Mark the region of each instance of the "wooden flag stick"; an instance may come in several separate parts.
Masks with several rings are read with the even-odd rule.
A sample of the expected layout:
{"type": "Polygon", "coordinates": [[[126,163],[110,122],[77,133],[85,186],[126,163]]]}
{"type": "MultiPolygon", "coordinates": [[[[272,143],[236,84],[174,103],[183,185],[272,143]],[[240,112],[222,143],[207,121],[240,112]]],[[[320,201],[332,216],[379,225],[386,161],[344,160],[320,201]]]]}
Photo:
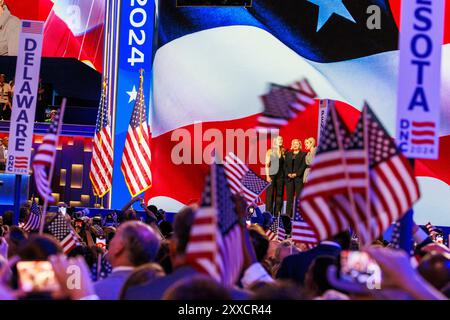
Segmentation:
{"type": "Polygon", "coordinates": [[[352,218],[355,223],[355,227],[357,234],[360,234],[360,229],[357,222],[358,220],[357,216],[355,203],[351,186],[350,185],[350,180],[349,176],[347,163],[346,156],[343,143],[341,138],[341,134],[339,129],[340,127],[337,120],[337,115],[336,110],[334,106],[330,107],[329,117],[331,115],[334,125],[336,134],[339,150],[342,156],[342,160],[344,167],[344,171],[345,177],[347,184],[347,191],[349,195],[349,199],[351,208],[351,214],[352,218]]]}
{"type": "MultiPolygon", "coordinates": [[[[67,99],[63,97],[62,103],[60,109],[57,132],[56,133],[55,147],[57,148],[59,142],[59,138],[61,131],[62,127],[65,108],[67,99]]],[[[48,205],[48,197],[45,197],[42,212],[41,222],[39,230],[39,234],[43,234],[45,223],[48,205]]],[[[55,153],[52,160],[49,172],[48,181],[49,185],[51,185],[55,164],[56,151],[55,153]]]]}
{"type": "Polygon", "coordinates": [[[366,175],[366,195],[365,193],[366,201],[366,208],[365,212],[366,216],[366,227],[369,238],[370,236],[370,241],[373,241],[371,230],[371,220],[372,218],[371,205],[370,193],[371,195],[370,182],[370,173],[369,150],[368,130],[367,119],[367,104],[365,104],[362,111],[363,123],[364,154],[365,156],[365,169],[367,170],[366,175]]]}

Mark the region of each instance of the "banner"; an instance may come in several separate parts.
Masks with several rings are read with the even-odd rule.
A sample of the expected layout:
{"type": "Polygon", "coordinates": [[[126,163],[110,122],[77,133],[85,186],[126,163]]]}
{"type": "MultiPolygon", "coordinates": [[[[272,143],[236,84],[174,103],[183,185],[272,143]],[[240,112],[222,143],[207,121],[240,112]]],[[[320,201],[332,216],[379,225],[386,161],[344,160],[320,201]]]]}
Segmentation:
{"type": "Polygon", "coordinates": [[[13,174],[28,174],[31,154],[36,107],[42,49],[43,29],[44,22],[30,21],[22,20],[22,30],[19,39],[19,53],[16,66],[14,95],[13,99],[8,148],[8,153],[5,172],[13,174]]]}
{"type": "Polygon", "coordinates": [[[327,115],[329,106],[334,104],[334,100],[325,99],[323,99],[319,101],[318,121],[317,138],[317,145],[319,142],[321,133],[324,129],[326,122],[327,115]]]}
{"type": "MultiPolygon", "coordinates": [[[[109,78],[116,79],[116,85],[112,94],[116,96],[112,105],[113,115],[114,154],[113,177],[111,195],[111,208],[120,208],[129,201],[130,195],[120,168],[122,159],[126,136],[139,85],[139,70],[143,69],[144,82],[143,86],[144,96],[147,106],[151,105],[152,64],[153,60],[153,37],[155,13],[155,2],[151,0],[132,1],[128,0],[117,0],[109,2],[111,8],[106,12],[117,15],[106,19],[111,21],[111,25],[117,25],[119,20],[118,28],[114,31],[119,33],[120,37],[117,43],[114,39],[110,42],[117,50],[106,49],[109,54],[107,65],[115,64],[117,68],[107,68],[109,78]]],[[[147,115],[152,115],[147,109],[147,115]]]]}
{"type": "Polygon", "coordinates": [[[441,87],[441,53],[443,40],[444,18],[444,9],[445,1],[419,1],[403,1],[402,6],[400,42],[400,62],[397,111],[396,136],[397,145],[406,156],[411,158],[438,159],[439,147],[441,87]]]}

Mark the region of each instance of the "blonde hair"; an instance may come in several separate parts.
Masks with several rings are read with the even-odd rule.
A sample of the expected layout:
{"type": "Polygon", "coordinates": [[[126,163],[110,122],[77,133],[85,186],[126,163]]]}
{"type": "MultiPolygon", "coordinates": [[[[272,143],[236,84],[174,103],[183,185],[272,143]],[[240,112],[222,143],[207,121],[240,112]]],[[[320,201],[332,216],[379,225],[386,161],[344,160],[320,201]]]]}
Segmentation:
{"type": "Polygon", "coordinates": [[[291,145],[296,141],[299,143],[301,149],[302,147],[302,143],[300,139],[294,138],[293,140],[292,138],[291,145]]]}
{"type": "Polygon", "coordinates": [[[310,137],[304,140],[306,141],[310,141],[315,148],[316,144],[316,139],[314,137],[310,137]]]}

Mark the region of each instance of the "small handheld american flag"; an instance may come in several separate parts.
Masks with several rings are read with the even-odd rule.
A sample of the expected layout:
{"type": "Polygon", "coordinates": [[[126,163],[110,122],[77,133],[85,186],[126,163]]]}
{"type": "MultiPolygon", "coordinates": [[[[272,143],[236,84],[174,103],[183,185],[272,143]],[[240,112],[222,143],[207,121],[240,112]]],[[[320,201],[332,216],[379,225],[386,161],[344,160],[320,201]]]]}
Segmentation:
{"type": "Polygon", "coordinates": [[[278,214],[278,216],[274,218],[272,223],[269,228],[269,229],[266,230],[266,236],[268,237],[269,241],[282,241],[286,239],[286,234],[283,222],[280,216],[278,214]]]}
{"type": "Polygon", "coordinates": [[[215,164],[211,164],[211,173],[207,176],[204,191],[202,197],[202,207],[197,210],[193,224],[191,228],[189,241],[186,251],[187,261],[200,271],[209,275],[213,278],[227,286],[232,286],[238,279],[242,270],[244,260],[244,256],[242,246],[243,242],[242,227],[240,224],[235,205],[224,171],[223,165],[215,164]]]}
{"type": "Polygon", "coordinates": [[[45,135],[41,144],[38,148],[32,163],[34,178],[37,190],[40,196],[45,200],[53,203],[56,199],[52,196],[51,181],[51,172],[49,172],[55,160],[57,143],[58,143],[58,130],[60,118],[60,110],[58,110],[48,130],[48,133],[45,135]]]}
{"type": "Polygon", "coordinates": [[[227,177],[231,192],[234,194],[242,194],[248,205],[256,202],[260,195],[270,184],[265,180],[261,178],[246,166],[243,161],[237,157],[234,153],[230,152],[225,159],[224,165],[225,173],[227,177]]]}
{"type": "Polygon", "coordinates": [[[63,214],[57,213],[55,217],[48,223],[47,227],[48,233],[52,235],[59,241],[64,253],[66,254],[68,253],[77,246],[81,245],[80,241],[78,236],[63,214]]]}
{"type": "Polygon", "coordinates": [[[303,243],[309,248],[315,247],[319,242],[315,234],[313,229],[311,227],[302,217],[299,209],[299,205],[297,205],[297,210],[296,210],[294,218],[292,222],[292,239],[295,243],[299,244],[303,243]]]}
{"type": "Polygon", "coordinates": [[[313,104],[316,94],[307,80],[306,78],[301,81],[296,83],[293,87],[289,87],[272,84],[269,92],[261,97],[264,107],[263,113],[258,119],[258,124],[256,129],[261,132],[264,132],[280,128],[286,125],[289,121],[297,116],[298,112],[305,111],[307,106],[313,104]]]}
{"type": "Polygon", "coordinates": [[[402,217],[419,197],[418,185],[411,168],[407,160],[396,147],[393,141],[371,109],[367,104],[363,110],[355,131],[351,136],[341,132],[336,127],[335,123],[342,123],[332,114],[337,114],[334,109],[329,117],[311,169],[311,174],[302,192],[300,205],[305,218],[314,230],[320,240],[326,239],[341,231],[351,228],[356,230],[363,246],[369,244],[386,230],[392,222],[402,217]],[[339,135],[344,146],[339,146],[336,139],[339,135]]]}
{"type": "Polygon", "coordinates": [[[33,198],[32,203],[27,221],[22,228],[27,232],[40,230],[39,229],[39,228],[41,221],[41,216],[42,216],[40,207],[38,205],[35,200],[33,198]]]}

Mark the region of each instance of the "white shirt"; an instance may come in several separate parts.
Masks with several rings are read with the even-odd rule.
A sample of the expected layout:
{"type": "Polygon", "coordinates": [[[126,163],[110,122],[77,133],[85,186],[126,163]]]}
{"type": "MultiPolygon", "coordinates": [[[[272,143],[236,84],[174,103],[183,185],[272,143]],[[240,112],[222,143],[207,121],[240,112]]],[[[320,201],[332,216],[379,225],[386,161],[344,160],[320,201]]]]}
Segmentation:
{"type": "Polygon", "coordinates": [[[269,283],[274,282],[274,280],[267,272],[261,264],[261,263],[257,262],[255,263],[254,263],[247,269],[245,271],[242,278],[241,277],[241,282],[244,288],[248,288],[253,284],[259,281],[261,282],[265,282],[269,283]]]}
{"type": "Polygon", "coordinates": [[[9,101],[9,93],[13,94],[12,93],[12,91],[10,85],[6,83],[4,83],[3,86],[0,86],[0,103],[8,103],[9,101]]]}
{"type": "Polygon", "coordinates": [[[126,271],[130,271],[134,270],[134,267],[128,266],[120,266],[113,268],[111,272],[126,271]]]}

